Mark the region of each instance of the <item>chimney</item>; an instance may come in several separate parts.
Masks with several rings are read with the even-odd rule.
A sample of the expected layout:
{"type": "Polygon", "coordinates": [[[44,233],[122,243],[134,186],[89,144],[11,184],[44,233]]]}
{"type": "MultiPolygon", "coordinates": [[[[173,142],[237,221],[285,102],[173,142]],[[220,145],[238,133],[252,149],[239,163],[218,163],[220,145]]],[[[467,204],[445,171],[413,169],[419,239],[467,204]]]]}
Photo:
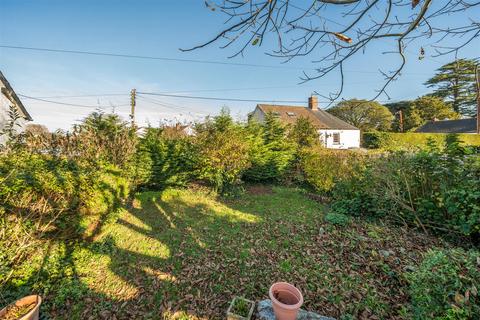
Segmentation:
{"type": "Polygon", "coordinates": [[[315,111],[318,110],[318,97],[312,95],[308,100],[308,106],[311,110],[315,111]]]}

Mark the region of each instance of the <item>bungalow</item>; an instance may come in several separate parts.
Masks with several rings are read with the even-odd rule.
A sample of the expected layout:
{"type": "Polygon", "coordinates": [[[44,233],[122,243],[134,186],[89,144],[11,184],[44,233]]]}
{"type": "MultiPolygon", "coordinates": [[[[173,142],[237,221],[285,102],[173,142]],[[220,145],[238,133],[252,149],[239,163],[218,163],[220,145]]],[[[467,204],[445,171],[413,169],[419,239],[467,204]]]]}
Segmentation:
{"type": "Polygon", "coordinates": [[[470,133],[472,134],[477,133],[477,118],[465,118],[467,119],[447,120],[439,120],[427,122],[427,123],[417,129],[416,132],[423,133],[470,133]]]}
{"type": "Polygon", "coordinates": [[[360,147],[360,130],[344,121],[332,115],[325,111],[318,108],[318,99],[315,95],[308,99],[308,107],[279,105],[258,104],[253,112],[249,113],[249,119],[255,119],[260,122],[263,122],[267,113],[271,113],[277,116],[283,122],[287,124],[292,124],[296,122],[298,118],[305,118],[311,121],[318,131],[322,143],[325,147],[335,149],[347,149],[360,147]]]}
{"type": "Polygon", "coordinates": [[[5,143],[6,139],[5,135],[1,135],[1,133],[9,122],[10,120],[10,109],[12,105],[15,108],[20,116],[20,119],[17,120],[17,124],[16,129],[19,132],[23,131],[25,127],[27,121],[32,121],[31,117],[18,97],[0,70],[0,145],[5,143]]]}

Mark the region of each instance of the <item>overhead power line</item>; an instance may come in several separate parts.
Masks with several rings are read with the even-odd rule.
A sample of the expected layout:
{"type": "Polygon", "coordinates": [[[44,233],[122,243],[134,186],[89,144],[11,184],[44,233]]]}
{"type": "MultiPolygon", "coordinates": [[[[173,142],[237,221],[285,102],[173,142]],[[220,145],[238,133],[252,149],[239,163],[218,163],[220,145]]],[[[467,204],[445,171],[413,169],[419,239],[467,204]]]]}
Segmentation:
{"type": "Polygon", "coordinates": [[[306,100],[281,100],[269,99],[271,100],[263,99],[252,99],[230,98],[215,97],[195,96],[183,95],[169,94],[149,92],[137,92],[138,94],[145,95],[161,96],[165,97],[182,98],[188,99],[209,100],[225,101],[242,102],[257,102],[274,103],[272,102],[279,103],[306,103],[306,100]]]}
{"type": "Polygon", "coordinates": [[[195,113],[201,115],[208,115],[208,113],[202,112],[186,107],[181,106],[168,102],[160,101],[149,97],[139,96],[139,98],[150,103],[166,108],[177,111],[182,112],[191,113],[195,113]]]}
{"type": "MultiPolygon", "coordinates": [[[[117,53],[107,52],[86,51],[50,48],[32,47],[22,46],[0,45],[0,48],[22,50],[57,53],[76,54],[96,56],[102,56],[122,58],[128,58],[148,60],[153,60],[175,62],[182,62],[202,64],[227,65],[245,67],[267,68],[274,69],[306,70],[317,70],[317,68],[311,67],[302,67],[282,65],[275,65],[257,64],[234,62],[227,62],[211,60],[177,58],[154,56],[137,55],[117,53]]],[[[349,70],[345,70],[345,73],[375,74],[379,74],[377,71],[349,70]]],[[[407,74],[414,75],[431,75],[431,73],[418,73],[403,73],[403,75],[407,74]]]]}
{"type": "Polygon", "coordinates": [[[135,55],[129,54],[125,54],[106,52],[83,51],[77,50],[58,49],[50,48],[31,47],[21,46],[0,45],[0,48],[15,49],[22,50],[39,51],[59,53],[78,54],[98,56],[103,56],[125,58],[130,58],[150,60],[156,60],[178,62],[184,62],[205,64],[228,65],[247,67],[275,68],[278,69],[297,69],[304,70],[313,68],[306,68],[291,66],[278,66],[274,65],[252,64],[247,63],[227,62],[209,60],[191,59],[177,58],[154,56],[135,55]]]}
{"type": "Polygon", "coordinates": [[[34,98],[46,99],[50,99],[69,98],[74,98],[93,97],[98,97],[117,96],[127,96],[130,94],[122,93],[107,93],[105,94],[84,94],[66,95],[62,95],[42,96],[36,97],[34,98]]]}
{"type": "Polygon", "coordinates": [[[91,108],[101,108],[120,107],[127,106],[130,104],[118,105],[111,105],[107,106],[95,105],[86,105],[73,103],[69,103],[56,101],[33,97],[21,94],[17,95],[20,96],[24,98],[43,102],[61,105],[72,106],[76,107],[91,108]]]}
{"type": "MultiPolygon", "coordinates": [[[[265,99],[250,99],[234,98],[212,97],[198,96],[184,95],[170,94],[150,92],[138,92],[137,90],[137,94],[142,95],[146,95],[167,97],[187,99],[209,100],[220,101],[245,102],[271,103],[273,104],[280,103],[288,103],[307,104],[307,100],[287,100],[265,99]]],[[[391,103],[393,100],[374,100],[380,103],[391,103]]],[[[331,101],[326,100],[324,101],[317,101],[320,103],[330,103],[331,101]]]]}

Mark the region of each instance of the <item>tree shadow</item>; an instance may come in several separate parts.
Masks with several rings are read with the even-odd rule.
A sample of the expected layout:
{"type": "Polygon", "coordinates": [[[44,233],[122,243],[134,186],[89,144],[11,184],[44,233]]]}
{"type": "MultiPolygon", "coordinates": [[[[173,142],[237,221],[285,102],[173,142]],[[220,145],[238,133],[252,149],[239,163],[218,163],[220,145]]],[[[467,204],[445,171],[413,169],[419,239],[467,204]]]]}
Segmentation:
{"type": "MultiPolygon", "coordinates": [[[[378,284],[374,281],[391,281],[383,268],[401,269],[393,255],[380,261],[369,253],[385,246],[383,239],[374,240],[375,232],[354,225],[345,230],[324,224],[317,202],[310,201],[300,192],[275,188],[272,193],[247,196],[237,200],[214,199],[200,191],[176,190],[139,193],[131,203],[112,205],[108,214],[98,215],[99,224],[91,228],[79,228],[80,235],[76,241],[55,240],[50,251],[44,253],[45,259],[39,274],[31,277],[29,285],[22,286],[44,295],[48,314],[54,319],[131,319],[192,318],[213,319],[222,318],[233,296],[243,296],[253,300],[266,299],[269,285],[274,282],[284,280],[299,286],[304,292],[306,307],[330,316],[338,316],[348,309],[358,316],[365,310],[365,303],[370,303],[371,315],[383,308],[383,296],[392,293],[392,301],[399,298],[405,299],[405,294],[394,291],[396,284],[378,284]],[[353,291],[362,292],[360,296],[351,296],[353,291]],[[45,284],[35,287],[35,282],[45,284]]],[[[391,250],[406,259],[408,254],[393,246],[391,250]]],[[[407,232],[397,239],[412,237],[407,232]]],[[[395,306],[385,316],[394,315],[395,306]]],[[[104,186],[107,196],[109,187],[104,186]]]]}
{"type": "MultiPolygon", "coordinates": [[[[232,228],[238,224],[246,223],[250,224],[259,218],[251,216],[244,222],[242,217],[219,215],[218,208],[213,208],[205,203],[187,203],[178,197],[163,202],[161,193],[147,192],[136,198],[137,202],[128,207],[130,213],[119,218],[116,222],[122,232],[130,232],[133,241],[146,242],[134,244],[116,241],[114,235],[110,234],[99,239],[103,243],[110,243],[109,270],[127,285],[139,289],[132,297],[122,302],[121,308],[117,305],[109,309],[119,318],[137,317],[156,318],[182,311],[194,316],[205,316],[211,318],[206,310],[219,313],[226,308],[225,296],[221,301],[211,300],[212,294],[209,290],[215,282],[209,280],[212,275],[207,266],[201,273],[197,267],[205,261],[204,254],[222,252],[217,248],[217,239],[214,233],[224,228],[232,228]]],[[[89,249],[96,253],[102,253],[102,246],[90,246],[89,249]]],[[[228,210],[227,206],[221,209],[228,210]]]]}
{"type": "MultiPolygon", "coordinates": [[[[102,208],[92,208],[92,212],[80,209],[80,194],[84,177],[80,177],[80,169],[75,162],[62,162],[54,158],[46,162],[46,171],[50,176],[49,184],[63,190],[73,190],[68,198],[59,200],[54,193],[49,194],[48,190],[41,195],[32,195],[42,199],[43,208],[25,203],[11,204],[6,208],[9,215],[21,223],[30,238],[28,245],[33,247],[19,256],[22,260],[17,259],[6,263],[3,267],[12,272],[7,275],[1,273],[0,282],[1,286],[0,295],[1,304],[6,305],[25,295],[34,294],[41,294],[44,298],[42,310],[54,310],[60,306],[64,307],[73,301],[89,293],[90,289],[82,281],[76,266],[76,253],[78,249],[84,247],[100,233],[103,226],[124,203],[123,196],[126,192],[122,185],[117,185],[104,181],[99,181],[93,193],[98,196],[97,201],[102,204],[102,208]],[[95,226],[88,228],[84,227],[84,218],[89,215],[95,222],[95,226]],[[45,211],[45,208],[57,208],[59,211],[51,212],[45,211]]],[[[37,174],[39,168],[23,168],[24,178],[31,185],[41,190],[45,177],[37,174]]],[[[14,239],[8,239],[12,248],[21,247],[14,239]]],[[[111,175],[118,175],[118,172],[107,172],[111,175]]],[[[47,312],[43,312],[43,318],[48,317],[47,312]]]]}

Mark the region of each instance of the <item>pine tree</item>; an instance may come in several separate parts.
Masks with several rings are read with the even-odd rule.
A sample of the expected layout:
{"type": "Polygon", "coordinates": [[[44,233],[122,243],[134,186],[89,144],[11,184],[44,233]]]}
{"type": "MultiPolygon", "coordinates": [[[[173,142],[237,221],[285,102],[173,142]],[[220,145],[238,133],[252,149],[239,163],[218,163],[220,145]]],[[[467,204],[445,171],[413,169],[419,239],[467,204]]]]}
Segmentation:
{"type": "Polygon", "coordinates": [[[452,103],[453,110],[464,115],[471,116],[475,113],[475,103],[476,99],[475,90],[475,66],[477,65],[477,61],[472,59],[457,59],[457,60],[444,65],[438,69],[436,75],[424,84],[435,89],[432,95],[441,98],[452,103]]]}

